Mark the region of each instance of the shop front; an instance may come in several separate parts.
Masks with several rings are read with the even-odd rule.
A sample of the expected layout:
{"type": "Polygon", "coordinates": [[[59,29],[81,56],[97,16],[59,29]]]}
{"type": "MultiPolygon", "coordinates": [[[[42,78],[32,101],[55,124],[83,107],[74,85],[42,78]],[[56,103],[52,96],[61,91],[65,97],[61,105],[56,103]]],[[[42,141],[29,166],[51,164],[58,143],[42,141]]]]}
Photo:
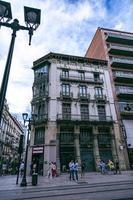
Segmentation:
{"type": "Polygon", "coordinates": [[[35,166],[35,173],[36,171],[39,175],[43,175],[43,170],[44,156],[44,147],[43,146],[39,146],[37,147],[33,147],[32,150],[32,163],[33,169],[35,166]]]}

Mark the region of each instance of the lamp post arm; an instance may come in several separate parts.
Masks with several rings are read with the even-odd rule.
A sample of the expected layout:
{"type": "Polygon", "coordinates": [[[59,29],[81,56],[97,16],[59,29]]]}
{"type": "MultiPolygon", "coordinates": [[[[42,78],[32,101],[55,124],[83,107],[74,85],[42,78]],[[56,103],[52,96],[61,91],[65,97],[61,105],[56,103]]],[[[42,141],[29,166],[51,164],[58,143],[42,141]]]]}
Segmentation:
{"type": "Polygon", "coordinates": [[[18,19],[13,19],[15,20],[11,23],[4,22],[0,22],[0,26],[4,26],[10,28],[14,30],[15,28],[16,31],[21,30],[25,30],[30,31],[32,29],[34,32],[35,28],[31,27],[28,27],[20,25],[18,19]]]}

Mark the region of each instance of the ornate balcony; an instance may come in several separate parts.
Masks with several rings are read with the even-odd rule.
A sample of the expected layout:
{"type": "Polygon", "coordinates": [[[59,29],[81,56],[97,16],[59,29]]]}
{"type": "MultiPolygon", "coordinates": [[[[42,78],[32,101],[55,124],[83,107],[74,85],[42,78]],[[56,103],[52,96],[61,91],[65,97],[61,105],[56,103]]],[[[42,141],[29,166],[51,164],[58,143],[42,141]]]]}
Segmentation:
{"type": "Polygon", "coordinates": [[[60,92],[60,98],[63,99],[67,99],[72,100],[73,97],[73,93],[71,92],[60,92]]]}
{"type": "Polygon", "coordinates": [[[76,76],[70,76],[70,75],[67,77],[61,74],[60,77],[61,80],[64,81],[74,82],[85,83],[90,83],[95,84],[93,83],[98,84],[103,84],[103,79],[101,78],[97,78],[83,77],[82,78],[78,76],[74,75],[76,76]]]}
{"type": "Polygon", "coordinates": [[[107,100],[107,99],[106,95],[94,95],[94,97],[97,103],[98,102],[106,102],[107,100]]]}
{"type": "Polygon", "coordinates": [[[90,94],[86,94],[78,93],[78,99],[81,101],[89,101],[90,99],[90,94]]]}
{"type": "Polygon", "coordinates": [[[46,122],[44,123],[46,123],[48,119],[48,114],[45,114],[41,115],[35,115],[33,121],[34,124],[38,124],[46,122]]]}
{"type": "Polygon", "coordinates": [[[113,121],[112,116],[101,116],[103,117],[96,115],[88,115],[90,114],[86,115],[88,114],[82,115],[84,114],[80,115],[64,114],[58,114],[57,117],[57,122],[60,123],[67,123],[67,122],[71,123],[75,123],[86,124],[87,121],[87,124],[104,124],[113,123],[113,121]]]}

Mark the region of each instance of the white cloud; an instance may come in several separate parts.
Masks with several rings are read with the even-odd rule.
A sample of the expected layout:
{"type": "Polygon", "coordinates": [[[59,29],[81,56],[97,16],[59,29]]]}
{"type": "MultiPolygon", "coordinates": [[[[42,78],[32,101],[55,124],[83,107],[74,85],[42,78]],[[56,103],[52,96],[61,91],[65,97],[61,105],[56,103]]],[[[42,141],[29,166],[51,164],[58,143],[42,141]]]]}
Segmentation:
{"type": "MultiPolygon", "coordinates": [[[[8,85],[7,95],[7,99],[10,107],[10,111],[14,113],[20,113],[24,112],[30,108],[30,102],[32,98],[33,70],[32,72],[31,68],[34,61],[47,53],[51,51],[56,52],[84,56],[90,42],[98,26],[99,27],[103,27],[121,29],[128,31],[131,31],[133,26],[132,18],[133,18],[133,0],[118,0],[114,1],[100,0],[97,1],[93,0],[79,0],[75,1],[63,0],[19,0],[10,1],[12,0],[6,0],[11,3],[12,7],[13,18],[19,18],[20,24],[24,25],[24,18],[23,9],[24,5],[32,7],[41,9],[42,14],[41,17],[41,24],[37,30],[34,33],[32,40],[32,45],[28,47],[28,32],[24,31],[18,31],[16,39],[14,52],[11,69],[10,77],[8,85]]],[[[11,35],[11,31],[7,28],[1,27],[0,32],[0,80],[2,79],[3,71],[5,66],[11,35]]]]}

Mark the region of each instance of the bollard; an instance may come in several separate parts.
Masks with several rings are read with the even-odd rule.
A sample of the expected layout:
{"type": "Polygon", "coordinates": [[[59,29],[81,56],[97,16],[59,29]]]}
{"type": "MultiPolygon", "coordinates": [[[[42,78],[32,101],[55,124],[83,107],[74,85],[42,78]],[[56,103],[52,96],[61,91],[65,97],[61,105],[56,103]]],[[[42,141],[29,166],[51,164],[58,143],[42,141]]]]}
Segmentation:
{"type": "Polygon", "coordinates": [[[33,173],[32,176],[32,185],[35,186],[37,185],[38,179],[38,174],[37,173],[33,173]]]}

